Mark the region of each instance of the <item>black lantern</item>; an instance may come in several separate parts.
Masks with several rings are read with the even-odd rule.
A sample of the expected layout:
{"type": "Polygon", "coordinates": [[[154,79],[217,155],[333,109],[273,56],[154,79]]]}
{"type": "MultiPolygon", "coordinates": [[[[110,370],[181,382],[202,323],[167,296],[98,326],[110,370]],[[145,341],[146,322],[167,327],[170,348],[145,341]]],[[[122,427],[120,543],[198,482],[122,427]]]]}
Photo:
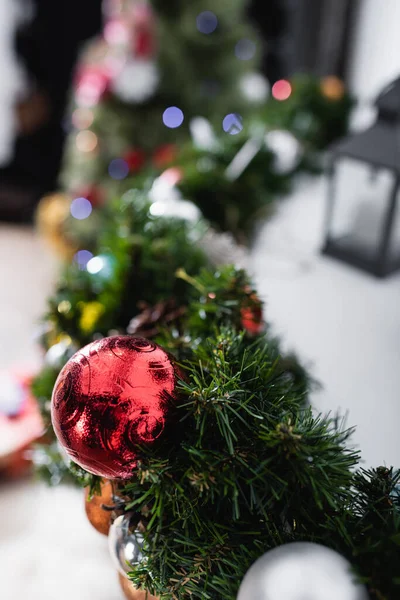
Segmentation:
{"type": "Polygon", "coordinates": [[[326,238],[323,253],[369,272],[378,277],[384,277],[400,268],[400,232],[397,202],[400,179],[400,77],[382,91],[376,101],[378,112],[377,120],[369,129],[343,139],[330,148],[328,172],[329,178],[326,238]],[[343,162],[353,162],[353,175],[347,177],[347,198],[344,203],[338,188],[340,180],[338,169],[343,167],[343,162]],[[361,179],[356,179],[360,174],[356,169],[367,169],[373,177],[361,179]],[[362,190],[362,183],[367,185],[367,200],[361,196],[362,190]],[[345,212],[340,216],[339,205],[341,201],[345,212]]]}

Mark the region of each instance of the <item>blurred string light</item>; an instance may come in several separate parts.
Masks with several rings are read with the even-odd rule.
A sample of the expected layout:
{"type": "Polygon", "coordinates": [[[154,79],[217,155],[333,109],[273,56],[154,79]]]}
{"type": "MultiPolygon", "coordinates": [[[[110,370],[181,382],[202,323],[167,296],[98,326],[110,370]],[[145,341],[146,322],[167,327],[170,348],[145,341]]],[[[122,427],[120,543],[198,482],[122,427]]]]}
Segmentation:
{"type": "Polygon", "coordinates": [[[118,180],[122,180],[126,178],[129,173],[129,165],[124,159],[118,158],[112,160],[109,165],[108,170],[109,174],[113,179],[118,180]]]}
{"type": "Polygon", "coordinates": [[[253,58],[256,52],[256,45],[251,39],[243,38],[236,43],[235,50],[235,54],[238,59],[243,60],[249,60],[253,58]]]}
{"type": "Polygon", "coordinates": [[[104,266],[105,262],[103,257],[99,256],[95,256],[89,260],[86,266],[86,270],[91,274],[97,274],[101,271],[104,266]]]}
{"type": "Polygon", "coordinates": [[[79,220],[83,220],[89,217],[92,212],[92,206],[91,202],[87,199],[83,197],[78,197],[71,202],[70,209],[71,214],[75,219],[79,220]]]}
{"type": "Polygon", "coordinates": [[[79,132],[76,137],[76,145],[78,150],[82,152],[92,152],[96,147],[98,143],[98,139],[96,135],[92,132],[88,130],[84,130],[79,132]]]}
{"type": "Polygon", "coordinates": [[[240,91],[247,100],[255,104],[260,104],[266,101],[270,92],[270,87],[267,79],[262,74],[254,72],[255,73],[250,72],[243,75],[239,82],[240,91]]]}
{"type": "Polygon", "coordinates": [[[165,126],[172,129],[181,126],[184,120],[184,114],[182,110],[175,106],[171,106],[166,109],[163,114],[163,122],[165,126]]]}
{"type": "Polygon", "coordinates": [[[209,11],[204,11],[199,14],[196,19],[196,23],[198,31],[205,34],[209,34],[213,33],[216,29],[218,25],[218,18],[213,12],[209,11]]]}
{"type": "Polygon", "coordinates": [[[74,261],[78,266],[80,270],[85,270],[89,261],[93,258],[93,254],[90,251],[86,250],[79,250],[74,256],[74,261]]]}
{"type": "Polygon", "coordinates": [[[94,117],[93,112],[89,108],[85,108],[81,107],[74,110],[72,117],[72,122],[73,126],[77,129],[84,130],[89,128],[93,123],[94,117]]]}
{"type": "Polygon", "coordinates": [[[98,275],[105,279],[111,276],[113,272],[113,261],[111,257],[107,255],[97,255],[99,256],[94,256],[87,262],[86,267],[87,272],[93,275],[98,275]]]}
{"type": "Polygon", "coordinates": [[[286,80],[282,79],[275,82],[273,86],[271,91],[273,98],[279,101],[283,101],[288,99],[292,92],[292,88],[290,83],[286,80]]]}
{"type": "Polygon", "coordinates": [[[222,123],[223,130],[231,135],[235,135],[242,131],[243,127],[242,118],[238,113],[230,113],[225,116],[222,123]]]}

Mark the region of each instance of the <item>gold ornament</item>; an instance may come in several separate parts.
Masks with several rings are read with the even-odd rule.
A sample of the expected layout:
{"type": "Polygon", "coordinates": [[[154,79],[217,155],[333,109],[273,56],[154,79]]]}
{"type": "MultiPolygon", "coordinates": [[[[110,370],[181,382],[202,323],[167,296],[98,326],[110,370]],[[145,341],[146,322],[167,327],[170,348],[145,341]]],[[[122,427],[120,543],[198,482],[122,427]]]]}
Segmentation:
{"type": "Polygon", "coordinates": [[[43,197],[39,203],[36,215],[36,219],[39,232],[45,241],[64,259],[68,259],[73,256],[77,249],[67,238],[65,234],[65,225],[70,213],[70,209],[71,199],[68,195],[60,193],[55,193],[43,197]]]}
{"type": "Polygon", "coordinates": [[[91,301],[93,302],[80,303],[81,313],[79,324],[82,331],[87,334],[91,333],[97,325],[98,321],[105,311],[104,305],[96,301],[91,301]]]}
{"type": "Polygon", "coordinates": [[[118,574],[120,585],[123,592],[127,600],[160,600],[160,599],[143,590],[139,590],[133,585],[131,581],[121,574],[118,574]]]}
{"type": "Polygon", "coordinates": [[[342,99],[345,93],[345,86],[342,80],[335,76],[327,76],[321,79],[320,88],[323,96],[332,101],[338,101],[342,99]]]}
{"type": "Polygon", "coordinates": [[[113,502],[113,493],[111,481],[104,480],[101,484],[101,495],[94,495],[89,499],[89,487],[85,488],[85,509],[87,517],[92,526],[100,533],[104,535],[108,535],[109,530],[111,523],[111,512],[103,509],[101,505],[112,506],[113,502]]]}

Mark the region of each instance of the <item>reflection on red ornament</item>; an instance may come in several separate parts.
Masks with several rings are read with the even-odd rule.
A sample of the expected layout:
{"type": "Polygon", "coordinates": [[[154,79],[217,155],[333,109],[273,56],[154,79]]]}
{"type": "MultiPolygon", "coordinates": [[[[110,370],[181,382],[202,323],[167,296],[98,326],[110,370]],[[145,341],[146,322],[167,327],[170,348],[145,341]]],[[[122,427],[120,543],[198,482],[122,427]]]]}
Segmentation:
{"type": "Polygon", "coordinates": [[[292,88],[290,83],[286,80],[282,79],[275,82],[273,86],[271,91],[272,95],[276,100],[281,101],[287,100],[290,96],[292,92],[292,88]]]}
{"type": "Polygon", "coordinates": [[[146,339],[129,336],[114,336],[93,342],[75,354],[63,368],[55,384],[52,399],[52,423],[59,441],[72,460],[91,473],[106,478],[131,478],[140,456],[141,448],[152,446],[161,435],[169,422],[177,401],[177,384],[179,370],[170,355],[159,346],[146,339]]]}
{"type": "Polygon", "coordinates": [[[146,163],[146,156],[144,152],[140,150],[131,149],[126,152],[123,157],[129,168],[129,171],[132,173],[140,171],[146,163]]]}
{"type": "Polygon", "coordinates": [[[261,333],[264,329],[263,316],[262,306],[259,300],[251,306],[242,307],[241,312],[241,322],[242,326],[249,334],[253,335],[257,335],[261,333]]]}
{"type": "Polygon", "coordinates": [[[166,144],[157,148],[153,154],[153,163],[155,167],[160,169],[165,167],[169,165],[176,159],[177,153],[177,147],[173,144],[166,144]]]}

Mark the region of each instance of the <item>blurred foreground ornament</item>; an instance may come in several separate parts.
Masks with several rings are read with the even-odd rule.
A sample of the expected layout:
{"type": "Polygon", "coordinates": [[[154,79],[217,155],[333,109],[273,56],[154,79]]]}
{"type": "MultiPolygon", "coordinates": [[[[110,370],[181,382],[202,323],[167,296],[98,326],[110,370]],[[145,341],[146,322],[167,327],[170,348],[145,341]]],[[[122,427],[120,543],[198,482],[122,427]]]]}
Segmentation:
{"type": "Polygon", "coordinates": [[[108,535],[111,524],[112,511],[104,509],[103,506],[113,506],[113,491],[111,481],[103,480],[100,485],[101,491],[100,495],[96,494],[89,498],[89,488],[85,488],[85,511],[88,519],[92,526],[100,533],[104,535],[108,535]]]}
{"type": "Polygon", "coordinates": [[[327,76],[321,79],[320,87],[322,95],[326,98],[331,101],[339,101],[344,97],[345,93],[345,86],[342,80],[335,76],[327,76]]]}
{"type": "Polygon", "coordinates": [[[177,383],[179,371],[169,354],[159,346],[145,339],[127,336],[113,336],[93,342],[75,354],[60,372],[54,388],[52,399],[52,423],[59,442],[73,461],[91,473],[106,478],[130,478],[137,464],[139,453],[138,447],[151,446],[162,435],[177,401],[177,383]]]}
{"type": "Polygon", "coordinates": [[[355,582],[355,577],[351,571],[351,566],[347,560],[333,550],[317,544],[306,542],[297,542],[283,545],[267,552],[254,563],[245,576],[239,590],[237,600],[369,600],[365,587],[355,582]]]}
{"type": "Polygon", "coordinates": [[[121,588],[125,596],[126,600],[159,600],[158,598],[142,590],[138,590],[132,583],[132,582],[120,573],[118,575],[121,588]]]}
{"type": "Polygon", "coordinates": [[[43,424],[39,409],[36,401],[30,392],[30,378],[23,377],[6,372],[0,372],[0,472],[7,476],[14,477],[24,473],[31,463],[25,457],[25,453],[30,444],[41,436],[43,432],[43,424]]]}
{"type": "Polygon", "coordinates": [[[139,565],[143,558],[142,549],[144,540],[143,535],[137,528],[137,525],[133,521],[131,513],[127,513],[116,518],[111,526],[108,537],[111,557],[116,567],[120,573],[126,577],[129,572],[135,567],[139,565]]]}
{"type": "Polygon", "coordinates": [[[274,170],[279,174],[285,175],[295,170],[299,163],[301,158],[301,149],[300,144],[296,137],[288,131],[284,130],[270,130],[265,136],[265,142],[267,146],[275,155],[274,166],[274,170]]]}
{"type": "Polygon", "coordinates": [[[70,215],[71,199],[67,194],[55,193],[43,197],[39,203],[37,210],[36,217],[37,226],[40,234],[43,238],[62,258],[66,259],[71,258],[76,251],[76,246],[65,236],[65,225],[70,215]]]}

